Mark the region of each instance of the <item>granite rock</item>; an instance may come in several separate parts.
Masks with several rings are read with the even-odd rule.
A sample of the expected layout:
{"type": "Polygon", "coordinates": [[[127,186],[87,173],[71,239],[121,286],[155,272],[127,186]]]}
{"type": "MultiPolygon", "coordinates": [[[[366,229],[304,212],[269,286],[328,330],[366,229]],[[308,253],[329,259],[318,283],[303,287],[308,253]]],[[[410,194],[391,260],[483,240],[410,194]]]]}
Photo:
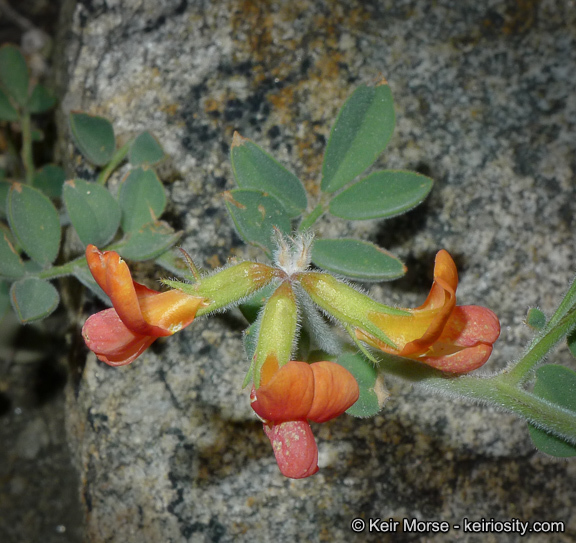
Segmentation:
{"type": "MultiPolygon", "coordinates": [[[[460,271],[459,300],[492,308],[501,318],[502,335],[484,372],[495,371],[518,356],[531,333],[523,323],[528,306],[538,306],[549,313],[576,270],[573,247],[576,200],[574,187],[576,103],[574,62],[576,15],[566,2],[470,2],[298,0],[292,1],[82,0],[73,8],[61,65],[68,85],[61,114],[75,108],[110,117],[121,139],[148,128],[158,137],[171,159],[160,170],[170,201],[167,217],[185,232],[182,246],[206,267],[223,265],[230,256],[255,258],[257,253],[241,244],[228,218],[221,192],[234,187],[228,156],[234,130],[264,146],[301,178],[311,193],[317,193],[322,154],[336,112],[356,85],[386,76],[395,98],[397,125],[393,140],[376,166],[417,170],[433,177],[436,186],[424,205],[400,218],[354,224],[326,217],[321,226],[320,236],[356,235],[392,250],[410,267],[402,281],[369,287],[377,299],[406,307],[421,304],[430,284],[434,253],[443,246],[454,255],[460,271]]],[[[82,376],[68,392],[68,434],[81,478],[87,541],[155,542],[212,541],[345,541],[355,538],[349,525],[354,517],[460,521],[485,518],[565,521],[566,533],[553,535],[556,542],[571,541],[576,530],[574,462],[559,462],[534,452],[522,421],[489,408],[461,404],[391,381],[392,398],[379,416],[365,421],[343,417],[314,428],[320,451],[320,472],[309,480],[284,480],[241,385],[247,366],[242,353],[240,318],[232,314],[198,321],[178,335],[159,343],[128,368],[109,368],[88,354],[82,376]]],[[[517,541],[515,534],[470,534],[452,528],[450,535],[361,533],[361,541],[457,540],[462,541],[517,541]]],[[[75,174],[90,174],[85,164],[78,161],[62,122],[63,156],[75,174]]],[[[570,357],[564,348],[553,359],[565,363],[570,357]]]]}

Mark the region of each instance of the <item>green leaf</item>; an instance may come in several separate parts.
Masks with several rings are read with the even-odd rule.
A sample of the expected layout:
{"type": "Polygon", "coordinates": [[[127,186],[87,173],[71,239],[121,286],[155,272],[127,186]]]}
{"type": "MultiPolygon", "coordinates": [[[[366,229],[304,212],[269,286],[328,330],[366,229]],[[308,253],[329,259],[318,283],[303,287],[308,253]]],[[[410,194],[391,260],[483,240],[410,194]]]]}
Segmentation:
{"type": "Polygon", "coordinates": [[[69,118],[72,135],[76,145],[80,151],[88,161],[98,166],[104,166],[112,159],[116,145],[113,127],[110,121],[102,117],[91,115],[81,112],[71,112],[69,118]]]}
{"type": "Polygon", "coordinates": [[[544,313],[539,309],[534,307],[530,308],[527,314],[526,323],[528,326],[535,330],[542,330],[546,324],[546,317],[544,313]]]}
{"type": "Polygon", "coordinates": [[[10,306],[9,283],[0,279],[0,321],[8,310],[10,306]]]}
{"type": "Polygon", "coordinates": [[[6,234],[0,232],[0,275],[4,277],[12,279],[19,278],[25,273],[24,265],[20,257],[12,245],[6,234]]]}
{"type": "Polygon", "coordinates": [[[248,139],[244,138],[235,132],[231,148],[231,159],[234,176],[238,185],[242,189],[255,189],[272,195],[284,206],[291,218],[299,216],[307,207],[307,199],[305,190],[300,180],[261,148],[248,139]]]}
{"type": "Polygon", "coordinates": [[[10,289],[10,295],[13,308],[22,323],[26,323],[47,317],[57,306],[59,302],[59,296],[57,290],[52,284],[45,280],[34,277],[28,277],[15,282],[10,289]]]}
{"type": "Polygon", "coordinates": [[[16,121],[19,119],[19,115],[16,109],[12,105],[7,95],[0,89],[0,120],[9,121],[16,121]]]}
{"type": "Polygon", "coordinates": [[[395,279],[405,274],[406,268],[396,257],[383,249],[371,243],[349,238],[339,239],[319,239],[315,241],[312,250],[312,261],[318,266],[334,273],[362,281],[385,281],[395,279]]]}
{"type": "Polygon", "coordinates": [[[383,382],[382,376],[378,372],[374,364],[359,353],[344,353],[338,357],[337,363],[347,369],[354,377],[358,383],[360,392],[359,398],[355,404],[346,411],[347,414],[357,417],[363,418],[375,416],[381,409],[388,398],[389,394],[383,382]]]}
{"type": "Polygon", "coordinates": [[[395,117],[391,92],[386,80],[374,87],[360,86],[345,103],[339,113],[330,135],[323,162],[323,176],[321,184],[322,191],[330,193],[341,188],[373,164],[385,148],[393,133],[395,122],[395,117]]]}
{"type": "Polygon", "coordinates": [[[336,196],[330,203],[329,210],[333,215],[350,220],[361,220],[393,217],[404,213],[421,203],[429,193],[433,184],[432,179],[413,172],[387,170],[373,173],[336,196]]]}
{"type": "Polygon", "coordinates": [[[102,185],[80,179],[76,179],[65,182],[63,190],[63,197],[69,217],[83,245],[93,244],[99,247],[106,245],[114,236],[119,226],[121,213],[119,205],[109,191],[102,185]]]}
{"type": "Polygon", "coordinates": [[[28,108],[31,113],[36,113],[36,114],[45,112],[52,108],[56,103],[56,99],[48,90],[48,89],[41,84],[37,84],[33,89],[33,90],[28,103],[28,108]]]}
{"type": "Polygon", "coordinates": [[[6,217],[6,209],[8,196],[12,183],[5,181],[0,181],[0,217],[6,217]]]}
{"type": "Polygon", "coordinates": [[[26,253],[41,266],[45,267],[55,260],[59,250],[61,232],[58,213],[55,207],[45,195],[37,189],[18,183],[14,183],[8,195],[7,206],[8,219],[12,230],[18,242],[26,253]]]}
{"type": "Polygon", "coordinates": [[[9,44],[0,47],[0,83],[6,91],[20,106],[24,106],[27,102],[28,98],[28,91],[29,79],[28,68],[25,60],[19,49],[13,45],[9,44]]]}
{"type": "MultiPolygon", "coordinates": [[[[9,226],[3,222],[0,222],[0,236],[5,237],[12,246],[15,252],[19,255],[22,251],[22,249],[18,243],[18,242],[9,226]]],[[[24,260],[23,263],[25,267],[29,263],[34,262],[31,260],[24,260]]]]}
{"type": "Polygon", "coordinates": [[[130,162],[133,166],[141,166],[152,165],[162,160],[164,156],[164,151],[158,142],[150,132],[146,131],[137,136],[136,139],[131,144],[128,157],[130,162]]]}
{"type": "MultiPolygon", "coordinates": [[[[576,411],[576,372],[563,366],[557,365],[545,365],[536,370],[536,381],[533,393],[537,396],[552,403],[572,411],[576,411]]],[[[576,456],[576,446],[542,430],[529,423],[528,427],[530,436],[534,445],[540,451],[555,457],[571,457],[576,456]]]]}
{"type": "Polygon", "coordinates": [[[274,252],[275,246],[273,239],[274,227],[278,228],[283,234],[288,234],[291,228],[290,217],[282,204],[275,198],[260,191],[254,190],[235,189],[224,193],[228,210],[240,235],[246,242],[260,247],[270,255],[274,252]]]}
{"type": "Polygon", "coordinates": [[[43,268],[37,263],[33,260],[25,260],[24,263],[25,269],[27,274],[32,274],[36,275],[41,272],[43,268]]]}
{"type": "Polygon", "coordinates": [[[134,168],[126,175],[121,185],[118,198],[122,212],[122,227],[125,232],[131,232],[136,231],[146,224],[156,221],[164,211],[166,204],[166,197],[164,188],[153,169],[134,168]]]}
{"type": "Polygon", "coordinates": [[[36,171],[33,181],[33,186],[37,188],[50,198],[60,198],[62,194],[62,187],[66,179],[66,175],[63,169],[53,164],[49,164],[36,171]]]}
{"type": "Polygon", "coordinates": [[[159,256],[176,243],[181,236],[183,232],[176,232],[165,223],[161,222],[147,224],[137,232],[132,232],[128,235],[126,244],[118,251],[122,257],[130,260],[139,261],[155,258],[159,256]]]}

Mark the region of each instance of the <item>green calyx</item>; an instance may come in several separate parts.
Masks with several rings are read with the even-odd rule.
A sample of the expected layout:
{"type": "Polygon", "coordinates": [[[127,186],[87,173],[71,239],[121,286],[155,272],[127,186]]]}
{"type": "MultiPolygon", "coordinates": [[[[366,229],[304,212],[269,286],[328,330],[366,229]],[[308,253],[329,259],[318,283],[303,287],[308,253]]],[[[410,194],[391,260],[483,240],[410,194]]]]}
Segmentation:
{"type": "Polygon", "coordinates": [[[252,362],[253,368],[254,387],[259,388],[262,368],[268,357],[275,357],[279,368],[289,362],[292,352],[298,324],[298,312],[295,297],[290,283],[286,281],[281,284],[271,296],[262,310],[257,344],[252,362]]]}
{"type": "Polygon", "coordinates": [[[408,311],[393,308],[377,302],[328,274],[312,272],[305,272],[297,275],[297,279],[304,289],[315,303],[325,311],[343,323],[347,329],[359,329],[382,341],[391,347],[396,348],[393,342],[369,319],[369,315],[375,312],[401,316],[411,315],[408,311]]]}
{"type": "Polygon", "coordinates": [[[200,316],[237,303],[268,284],[277,276],[274,268],[263,264],[247,261],[219,271],[211,275],[202,278],[197,282],[192,284],[171,280],[163,280],[163,283],[172,288],[177,289],[192,296],[205,298],[209,301],[207,306],[199,309],[196,316],[200,316]]]}

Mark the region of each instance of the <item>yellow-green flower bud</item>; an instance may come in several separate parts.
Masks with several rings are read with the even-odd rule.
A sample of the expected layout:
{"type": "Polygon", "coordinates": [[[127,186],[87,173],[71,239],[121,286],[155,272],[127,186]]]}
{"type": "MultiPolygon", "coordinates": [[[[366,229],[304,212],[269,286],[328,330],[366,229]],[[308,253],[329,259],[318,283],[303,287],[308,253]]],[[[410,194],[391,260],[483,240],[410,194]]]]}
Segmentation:
{"type": "Polygon", "coordinates": [[[199,316],[239,302],[256,291],[264,287],[277,276],[275,269],[263,264],[247,261],[221,270],[211,275],[203,277],[197,282],[192,284],[169,280],[164,280],[163,283],[171,287],[193,296],[205,298],[210,300],[209,305],[200,309],[196,315],[199,316]]]}
{"type": "Polygon", "coordinates": [[[275,371],[289,362],[293,348],[298,324],[298,315],[295,297],[289,281],[284,281],[276,290],[269,299],[264,307],[259,323],[258,340],[253,359],[253,373],[254,385],[257,389],[260,385],[261,375],[265,361],[269,362],[270,371],[275,371]]]}
{"type": "Polygon", "coordinates": [[[312,272],[302,272],[295,277],[314,302],[325,311],[346,325],[366,331],[382,341],[391,347],[395,347],[394,343],[368,318],[373,311],[393,315],[410,315],[407,311],[396,309],[379,303],[328,274],[312,272]]]}

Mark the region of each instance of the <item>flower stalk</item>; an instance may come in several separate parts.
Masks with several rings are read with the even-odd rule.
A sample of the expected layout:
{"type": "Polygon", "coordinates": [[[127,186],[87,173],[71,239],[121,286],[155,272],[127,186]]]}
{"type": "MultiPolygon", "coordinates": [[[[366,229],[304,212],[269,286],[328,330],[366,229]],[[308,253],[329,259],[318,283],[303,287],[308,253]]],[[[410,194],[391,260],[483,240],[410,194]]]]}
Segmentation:
{"type": "Polygon", "coordinates": [[[419,383],[431,392],[458,397],[465,400],[495,405],[504,410],[520,417],[540,428],[571,443],[576,444],[576,413],[540,398],[518,386],[514,386],[506,378],[506,374],[499,374],[488,378],[472,376],[464,376],[453,379],[446,379],[441,377],[425,378],[419,383]]]}
{"type": "Polygon", "coordinates": [[[32,136],[31,117],[29,112],[26,107],[22,112],[20,117],[22,134],[22,146],[21,157],[25,172],[25,180],[28,185],[32,185],[35,171],[33,158],[32,145],[32,136]]]}
{"type": "Polygon", "coordinates": [[[576,309],[572,309],[552,326],[547,326],[541,335],[536,337],[529,349],[521,358],[518,362],[501,374],[502,381],[510,385],[519,385],[529,380],[535,369],[545,358],[548,354],[557,344],[557,343],[576,327],[576,309]]]}

